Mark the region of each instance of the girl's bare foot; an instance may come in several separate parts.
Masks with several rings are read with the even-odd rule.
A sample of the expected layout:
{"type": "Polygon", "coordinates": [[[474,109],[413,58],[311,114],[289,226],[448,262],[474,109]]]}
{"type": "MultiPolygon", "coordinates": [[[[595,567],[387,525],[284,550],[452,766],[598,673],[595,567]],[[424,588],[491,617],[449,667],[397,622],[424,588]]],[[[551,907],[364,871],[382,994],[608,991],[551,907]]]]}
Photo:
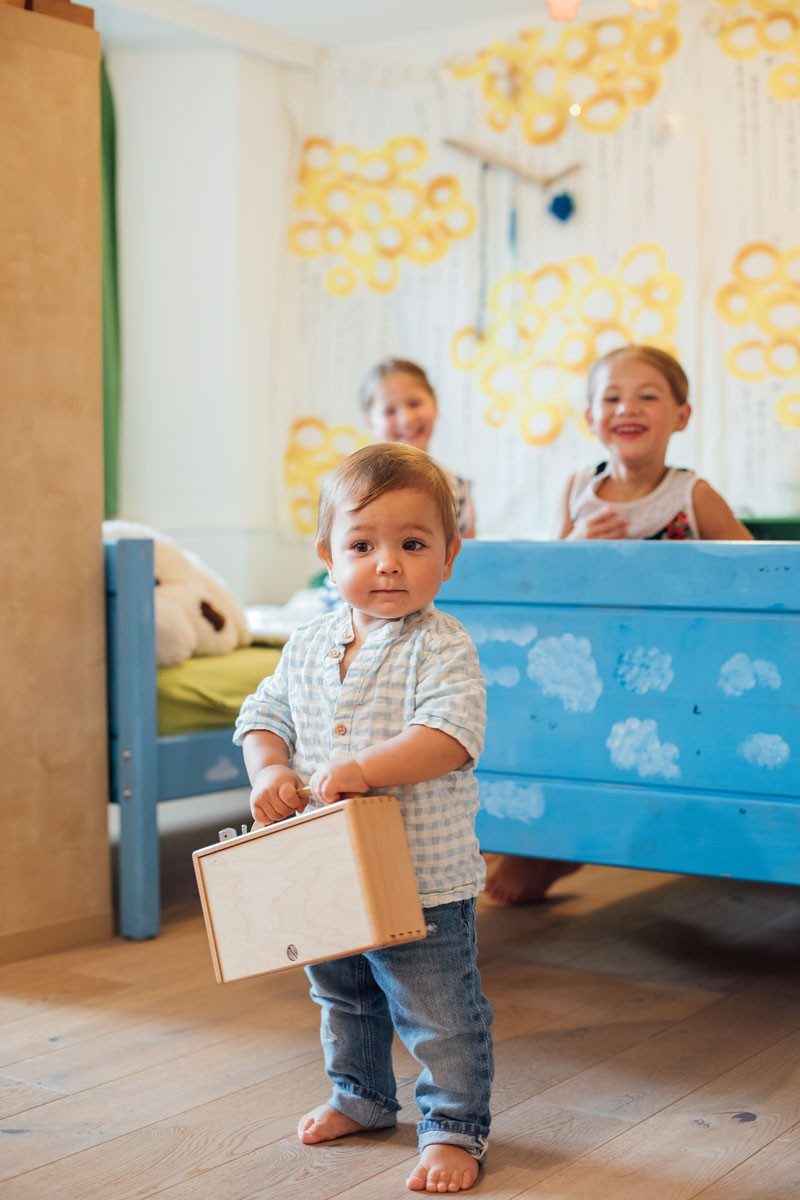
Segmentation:
{"type": "Polygon", "coordinates": [[[323,1104],[301,1117],[297,1129],[298,1139],[304,1144],[314,1144],[365,1131],[364,1127],[328,1104],[323,1104]]]}
{"type": "Polygon", "coordinates": [[[542,901],[551,885],[558,879],[579,869],[580,864],[558,860],[540,859],[509,855],[500,855],[489,860],[485,890],[490,899],[509,905],[523,905],[542,901]]]}
{"type": "Polygon", "coordinates": [[[479,1169],[479,1162],[463,1148],[452,1144],[441,1143],[428,1145],[422,1151],[418,1165],[406,1181],[406,1186],[411,1190],[432,1193],[453,1193],[471,1188],[477,1177],[479,1169]]]}

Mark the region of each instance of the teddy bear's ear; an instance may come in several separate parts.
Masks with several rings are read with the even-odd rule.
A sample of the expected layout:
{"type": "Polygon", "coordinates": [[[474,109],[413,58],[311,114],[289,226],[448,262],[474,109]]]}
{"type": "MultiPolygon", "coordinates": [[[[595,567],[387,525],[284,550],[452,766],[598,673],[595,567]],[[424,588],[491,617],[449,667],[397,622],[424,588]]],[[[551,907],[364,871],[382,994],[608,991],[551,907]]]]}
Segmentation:
{"type": "Polygon", "coordinates": [[[210,603],[205,599],[200,602],[200,609],[203,617],[207,620],[214,630],[218,632],[224,629],[226,623],[224,615],[210,603]]]}
{"type": "Polygon", "coordinates": [[[186,601],[181,593],[175,594],[168,588],[160,587],[155,594],[156,658],[158,666],[176,665],[183,662],[195,653],[198,643],[198,634],[188,614],[186,601]]]}

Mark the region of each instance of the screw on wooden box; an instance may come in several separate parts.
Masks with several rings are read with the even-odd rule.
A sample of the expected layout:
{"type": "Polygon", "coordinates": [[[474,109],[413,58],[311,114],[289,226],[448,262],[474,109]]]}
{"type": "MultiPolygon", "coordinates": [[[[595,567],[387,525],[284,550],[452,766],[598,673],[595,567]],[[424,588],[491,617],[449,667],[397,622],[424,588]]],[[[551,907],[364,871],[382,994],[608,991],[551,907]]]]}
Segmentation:
{"type": "Polygon", "coordinates": [[[194,851],[193,859],[217,982],[227,982],[425,938],[425,924],[399,806],[393,795],[355,796],[305,814],[237,836],[225,829],[220,843],[194,851]]]}

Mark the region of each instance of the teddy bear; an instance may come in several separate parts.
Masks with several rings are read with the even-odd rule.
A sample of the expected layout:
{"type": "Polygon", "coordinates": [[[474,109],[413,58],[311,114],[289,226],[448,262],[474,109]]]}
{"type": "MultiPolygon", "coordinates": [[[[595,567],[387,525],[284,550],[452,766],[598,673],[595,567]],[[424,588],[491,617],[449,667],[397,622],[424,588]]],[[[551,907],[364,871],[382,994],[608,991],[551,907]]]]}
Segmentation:
{"type": "Polygon", "coordinates": [[[156,662],[160,666],[176,665],[191,657],[224,654],[250,643],[244,610],[222,579],[195,554],[182,548],[170,537],[145,525],[122,520],[108,520],[102,526],[104,540],[127,538],[151,539],[154,543],[155,589],[156,662]]]}

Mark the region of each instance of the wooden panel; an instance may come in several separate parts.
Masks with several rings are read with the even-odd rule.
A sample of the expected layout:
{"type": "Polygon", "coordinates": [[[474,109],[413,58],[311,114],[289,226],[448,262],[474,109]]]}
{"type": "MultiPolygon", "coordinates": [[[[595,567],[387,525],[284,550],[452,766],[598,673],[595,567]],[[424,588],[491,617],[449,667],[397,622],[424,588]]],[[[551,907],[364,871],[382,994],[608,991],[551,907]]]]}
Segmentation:
{"type": "Polygon", "coordinates": [[[340,957],[383,946],[416,940],[425,936],[423,917],[399,808],[393,796],[356,797],[195,852],[194,860],[216,976],[220,983],[340,957]]]}
{"type": "Polygon", "coordinates": [[[0,181],[3,240],[0,256],[0,358],[3,373],[0,574],[4,582],[0,807],[4,832],[0,848],[0,958],[28,954],[98,936],[110,929],[109,858],[106,825],[106,737],[102,555],[99,534],[102,511],[102,449],[99,238],[99,39],[92,30],[0,5],[0,181]]]}

